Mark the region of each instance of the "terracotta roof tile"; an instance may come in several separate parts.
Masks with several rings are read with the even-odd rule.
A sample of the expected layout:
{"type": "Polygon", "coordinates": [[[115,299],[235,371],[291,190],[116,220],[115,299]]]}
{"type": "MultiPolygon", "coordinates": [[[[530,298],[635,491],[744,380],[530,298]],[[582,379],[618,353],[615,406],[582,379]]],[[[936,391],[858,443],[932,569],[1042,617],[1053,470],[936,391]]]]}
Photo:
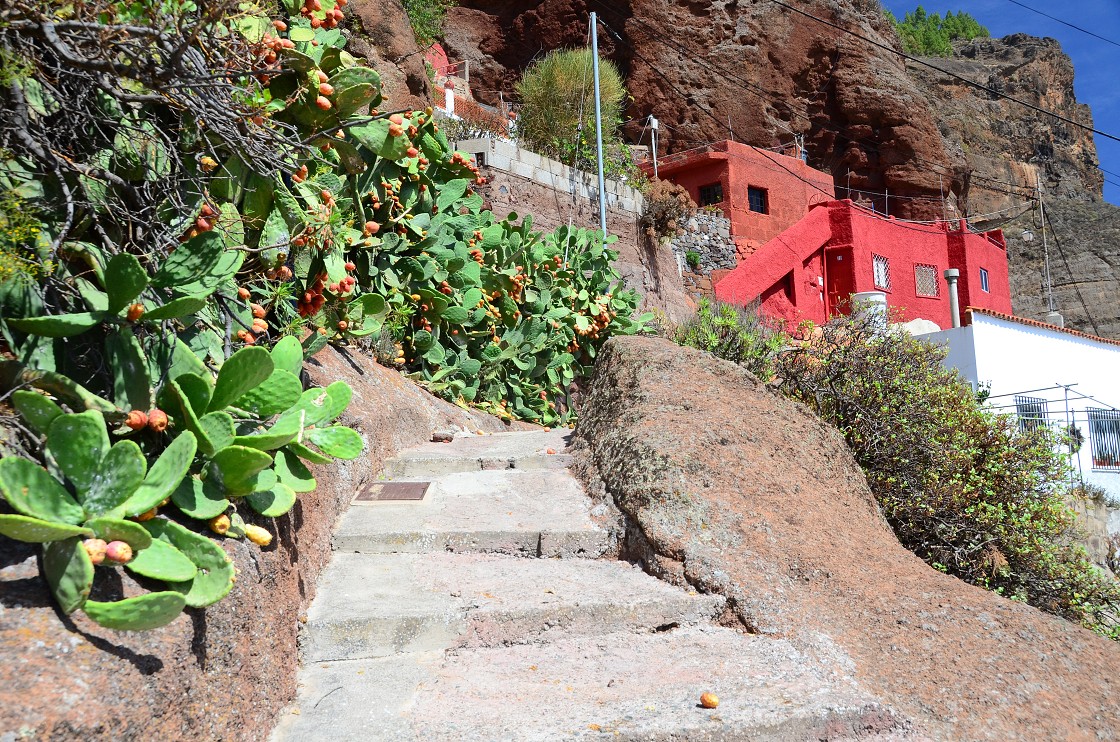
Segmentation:
{"type": "Polygon", "coordinates": [[[1107,344],[1120,346],[1120,340],[1105,338],[1068,328],[1058,326],[1032,319],[1015,316],[984,308],[974,307],[967,307],[966,312],[972,314],[980,314],[1011,322],[1022,324],[1043,329],[1051,330],[1107,344]]]}

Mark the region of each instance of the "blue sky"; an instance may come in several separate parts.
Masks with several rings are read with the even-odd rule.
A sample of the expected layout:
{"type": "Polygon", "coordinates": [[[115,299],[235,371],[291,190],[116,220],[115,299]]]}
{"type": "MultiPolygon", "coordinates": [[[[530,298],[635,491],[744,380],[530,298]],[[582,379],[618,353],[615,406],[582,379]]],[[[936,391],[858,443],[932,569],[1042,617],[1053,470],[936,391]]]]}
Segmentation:
{"type": "MultiPolygon", "coordinates": [[[[1092,106],[1095,128],[1120,137],[1120,89],[1116,72],[1120,67],[1120,47],[1068,27],[1006,0],[960,0],[953,2],[930,0],[919,3],[928,13],[969,12],[996,37],[1020,32],[1057,39],[1075,64],[1075,89],[1078,101],[1092,106]]],[[[1019,0],[1022,4],[1090,31],[1120,44],[1120,0],[1076,0],[1064,2],[1049,0],[1019,0]]],[[[1117,175],[1105,174],[1106,179],[1116,184],[1105,183],[1105,199],[1120,206],[1120,143],[1097,135],[1096,144],[1102,168],[1117,175]]],[[[882,4],[900,17],[917,7],[919,0],[883,0],[882,4]]]]}

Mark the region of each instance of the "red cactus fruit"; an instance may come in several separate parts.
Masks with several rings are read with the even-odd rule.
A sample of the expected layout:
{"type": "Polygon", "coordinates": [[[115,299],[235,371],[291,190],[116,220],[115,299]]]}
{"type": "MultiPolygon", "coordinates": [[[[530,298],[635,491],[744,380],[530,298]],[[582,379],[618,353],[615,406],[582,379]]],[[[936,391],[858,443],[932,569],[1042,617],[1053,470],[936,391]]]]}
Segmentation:
{"type": "Polygon", "coordinates": [[[286,266],[281,266],[277,271],[277,278],[282,281],[286,281],[291,279],[293,274],[290,268],[286,266]]]}
{"type": "Polygon", "coordinates": [[[148,423],[148,415],[142,411],[134,410],[128,413],[125,423],[125,425],[133,431],[138,431],[144,429],[148,423]]]}
{"type": "Polygon", "coordinates": [[[333,94],[334,90],[333,86],[328,83],[320,83],[319,91],[322,96],[329,96],[333,94]]]}
{"type": "Polygon", "coordinates": [[[315,102],[317,106],[322,110],[329,110],[332,106],[330,100],[325,97],[321,95],[317,97],[315,102]]]}
{"type": "Polygon", "coordinates": [[[83,541],[83,546],[90,558],[91,562],[95,565],[101,565],[105,560],[106,556],[107,544],[104,540],[97,538],[90,538],[83,541]]]}
{"type": "Polygon", "coordinates": [[[129,544],[123,541],[112,541],[107,544],[105,554],[105,559],[110,562],[116,564],[125,564],[132,560],[133,556],[133,551],[129,544]]]}
{"type": "Polygon", "coordinates": [[[156,408],[149,411],[148,416],[148,427],[154,431],[159,432],[163,432],[168,427],[169,421],[167,414],[158,408],[156,408]]]}
{"type": "Polygon", "coordinates": [[[356,265],[352,262],[347,262],[344,266],[345,270],[349,271],[353,271],[356,269],[356,265]]]}

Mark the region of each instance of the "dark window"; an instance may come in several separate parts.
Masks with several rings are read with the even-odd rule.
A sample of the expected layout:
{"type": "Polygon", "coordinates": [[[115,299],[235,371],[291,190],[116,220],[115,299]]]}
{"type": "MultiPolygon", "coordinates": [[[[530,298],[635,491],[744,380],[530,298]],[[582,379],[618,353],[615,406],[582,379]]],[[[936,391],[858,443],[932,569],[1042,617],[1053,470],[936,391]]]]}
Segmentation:
{"type": "Polygon", "coordinates": [[[1120,411],[1088,408],[1089,427],[1093,465],[1093,469],[1103,469],[1120,470],[1120,411]]]}
{"type": "Polygon", "coordinates": [[[1020,431],[1025,433],[1032,432],[1041,428],[1046,424],[1047,412],[1047,404],[1046,399],[1017,395],[1014,398],[1020,431]]]}
{"type": "Polygon", "coordinates": [[[706,185],[700,187],[699,191],[700,207],[721,204],[724,200],[723,188],[721,183],[714,183],[706,185]]]}
{"type": "Polygon", "coordinates": [[[474,154],[475,162],[476,166],[481,168],[486,166],[486,152],[479,152],[474,154]]]}
{"type": "Polygon", "coordinates": [[[980,268],[980,286],[982,291],[990,293],[989,284],[989,275],[986,269],[980,268]]]}
{"type": "Polygon", "coordinates": [[[754,187],[748,187],[748,198],[750,211],[762,214],[769,214],[767,190],[754,187]]]}

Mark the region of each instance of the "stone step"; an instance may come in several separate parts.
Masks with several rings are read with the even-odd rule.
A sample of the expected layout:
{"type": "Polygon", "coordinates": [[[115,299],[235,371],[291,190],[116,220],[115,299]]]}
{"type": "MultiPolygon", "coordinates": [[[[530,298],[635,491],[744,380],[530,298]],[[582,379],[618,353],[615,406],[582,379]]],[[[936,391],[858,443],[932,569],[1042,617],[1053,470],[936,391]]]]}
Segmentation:
{"type": "Polygon", "coordinates": [[[415,742],[422,740],[506,740],[524,742],[595,739],[675,741],[702,740],[910,739],[906,726],[867,693],[846,680],[831,680],[786,640],[740,634],[730,629],[708,626],[658,633],[618,633],[589,637],[569,637],[549,644],[463,649],[453,653],[431,652],[374,659],[310,664],[305,668],[296,704],[281,715],[273,742],[304,740],[415,742]],[[702,709],[697,702],[702,692],[714,692],[721,700],[717,709],[702,709]]]}
{"type": "Polygon", "coordinates": [[[459,472],[490,470],[521,469],[526,470],[564,468],[570,461],[570,456],[564,453],[568,446],[571,431],[566,429],[460,436],[447,443],[429,443],[405,451],[385,464],[385,475],[390,478],[425,478],[459,472]]]}
{"type": "Polygon", "coordinates": [[[653,631],[705,621],[719,614],[725,602],[722,597],[684,592],[622,561],[531,559],[492,555],[435,553],[386,555],[336,554],[319,580],[318,594],[301,634],[301,653],[305,662],[379,657],[397,653],[546,641],[562,636],[625,631],[653,631]]]}
{"type": "Polygon", "coordinates": [[[439,551],[503,553],[534,557],[598,557],[607,550],[608,534],[591,519],[591,503],[580,485],[565,469],[521,471],[515,470],[462,472],[433,477],[423,501],[355,501],[339,521],[333,540],[334,550],[367,553],[413,553],[439,551]]]}

